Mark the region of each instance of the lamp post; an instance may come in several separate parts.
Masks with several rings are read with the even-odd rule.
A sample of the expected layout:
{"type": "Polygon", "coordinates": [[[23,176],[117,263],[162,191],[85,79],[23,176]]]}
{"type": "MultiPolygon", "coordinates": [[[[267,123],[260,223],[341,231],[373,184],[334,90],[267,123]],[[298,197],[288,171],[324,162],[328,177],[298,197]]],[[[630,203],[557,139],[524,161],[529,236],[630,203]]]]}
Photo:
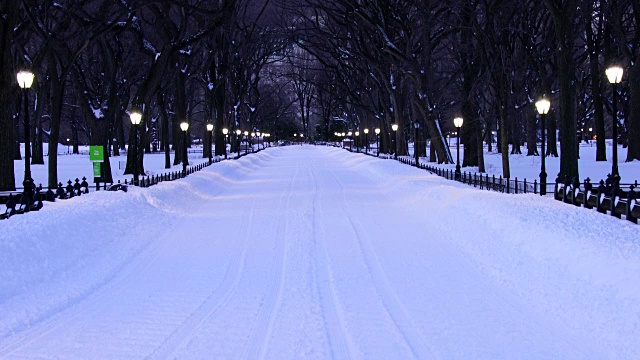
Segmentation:
{"type": "Polygon", "coordinates": [[[368,154],[369,144],[368,136],[369,132],[369,129],[367,128],[364,129],[366,145],[365,148],[365,153],[368,154]]]}
{"type": "Polygon", "coordinates": [[[70,153],[70,138],[68,138],[66,139],[67,143],[67,155],[71,154],[70,153]]]}
{"type": "Polygon", "coordinates": [[[544,98],[535,103],[536,108],[541,117],[541,161],[540,184],[540,192],[541,196],[546,195],[546,183],[547,179],[545,159],[546,159],[545,147],[546,141],[546,116],[550,109],[550,101],[544,98]]]}
{"type": "Polygon", "coordinates": [[[592,140],[593,136],[592,134],[593,128],[591,127],[589,127],[589,143],[591,147],[592,145],[592,140]]]}
{"type": "MultiPolygon", "coordinates": [[[[496,133],[497,135],[496,131],[491,131],[491,138],[490,142],[492,143],[493,142],[493,138],[496,137],[496,133]]],[[[497,137],[496,140],[496,146],[498,146],[497,141],[497,137]]]]}
{"type": "Polygon", "coordinates": [[[29,111],[28,98],[28,89],[32,86],[34,79],[34,74],[28,71],[20,71],[17,75],[17,82],[21,89],[23,97],[24,109],[24,132],[25,154],[25,165],[23,185],[23,198],[27,201],[26,204],[25,211],[29,211],[32,200],[32,189],[33,181],[31,177],[31,171],[30,162],[31,154],[30,131],[30,123],[28,109],[29,111]]]}
{"type": "Polygon", "coordinates": [[[461,117],[456,117],[454,120],[454,126],[456,127],[457,131],[457,160],[455,174],[456,180],[460,180],[461,176],[460,157],[460,134],[461,128],[464,122],[463,118],[461,117]]]}
{"type": "Polygon", "coordinates": [[[209,148],[210,146],[209,155],[209,164],[213,163],[212,162],[212,151],[213,153],[212,146],[214,144],[212,144],[214,125],[212,124],[207,124],[206,127],[209,137],[209,148]]]}
{"type": "Polygon", "coordinates": [[[376,135],[376,139],[377,153],[377,157],[379,157],[380,150],[379,147],[379,139],[380,129],[378,128],[377,127],[374,131],[376,135]]]}
{"type": "Polygon", "coordinates": [[[189,127],[189,124],[185,121],[180,124],[180,127],[183,133],[183,168],[182,173],[183,177],[186,177],[186,168],[188,164],[187,143],[187,131],[189,127]]]}
{"type": "Polygon", "coordinates": [[[227,149],[228,135],[229,131],[227,128],[223,128],[222,130],[224,137],[224,154],[226,160],[227,158],[227,149]]]}
{"type": "Polygon", "coordinates": [[[300,146],[302,146],[304,142],[304,134],[301,133],[300,136],[300,146]]]}
{"type": "Polygon", "coordinates": [[[419,167],[419,162],[418,143],[418,133],[420,126],[420,124],[417,120],[414,124],[415,133],[414,136],[414,155],[415,159],[416,167],[419,167]]]}
{"type": "Polygon", "coordinates": [[[350,139],[350,152],[352,152],[353,137],[352,136],[353,134],[350,130],[347,134],[347,135],[350,139]]]}
{"type": "Polygon", "coordinates": [[[261,147],[261,145],[260,147],[262,141],[261,140],[261,132],[257,130],[256,133],[258,144],[258,149],[262,148],[261,147]]]}
{"type": "Polygon", "coordinates": [[[138,157],[138,128],[141,123],[142,118],[142,114],[134,110],[130,115],[130,119],[134,132],[134,144],[133,148],[134,156],[133,154],[134,162],[134,186],[139,186],[139,180],[138,157]]]}
{"type": "Polygon", "coordinates": [[[397,124],[393,124],[392,127],[393,132],[394,150],[394,159],[398,160],[397,159],[397,134],[398,126],[397,124]]]}
{"type": "Polygon", "coordinates": [[[359,140],[360,132],[358,131],[356,131],[355,134],[356,148],[358,153],[360,152],[359,145],[359,140]]]}
{"type": "Polygon", "coordinates": [[[250,132],[246,131],[244,133],[245,138],[247,142],[247,145],[245,149],[245,154],[248,154],[248,143],[249,137],[248,139],[249,133],[250,132]]]}
{"type": "Polygon", "coordinates": [[[237,147],[237,158],[241,157],[240,156],[241,138],[242,131],[238,129],[237,131],[236,129],[237,147]]]}
{"type": "Polygon", "coordinates": [[[619,178],[618,166],[617,141],[618,134],[617,133],[618,120],[617,105],[617,85],[621,82],[623,74],[623,69],[618,66],[612,66],[606,70],[606,75],[613,88],[613,146],[613,155],[612,172],[612,176],[619,178]]]}

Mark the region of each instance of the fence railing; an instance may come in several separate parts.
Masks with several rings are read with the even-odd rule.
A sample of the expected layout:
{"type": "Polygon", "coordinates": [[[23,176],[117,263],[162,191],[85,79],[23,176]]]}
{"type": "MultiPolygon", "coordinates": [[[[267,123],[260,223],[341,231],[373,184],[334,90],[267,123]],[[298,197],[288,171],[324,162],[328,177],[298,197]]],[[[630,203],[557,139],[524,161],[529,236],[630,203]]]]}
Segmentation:
{"type": "MultiPolygon", "coordinates": [[[[524,194],[528,193],[539,194],[543,193],[542,188],[544,185],[545,193],[550,195],[556,183],[550,183],[540,184],[536,178],[533,182],[529,181],[525,178],[521,180],[517,178],[505,178],[498,176],[473,172],[461,172],[460,177],[456,178],[455,170],[451,169],[444,169],[424,163],[419,163],[417,167],[428,171],[432,173],[450,180],[458,181],[468,185],[483,189],[513,194],[524,194]]],[[[409,165],[416,166],[414,159],[399,156],[398,161],[409,165]]]]}

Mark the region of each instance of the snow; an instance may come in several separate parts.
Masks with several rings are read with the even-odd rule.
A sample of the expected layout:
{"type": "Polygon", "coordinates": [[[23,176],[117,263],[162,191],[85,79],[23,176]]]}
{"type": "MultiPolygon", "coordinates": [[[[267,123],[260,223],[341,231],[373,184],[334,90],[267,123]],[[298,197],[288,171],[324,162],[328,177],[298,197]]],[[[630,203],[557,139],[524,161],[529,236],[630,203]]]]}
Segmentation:
{"type": "MultiPolygon", "coordinates": [[[[596,162],[596,145],[582,142],[580,146],[579,172],[581,181],[589,177],[594,184],[606,178],[607,174],[611,173],[612,163],[612,144],[608,140],[607,155],[607,161],[601,162],[596,162]]],[[[526,146],[522,146],[522,155],[509,155],[511,178],[526,179],[532,181],[539,178],[541,161],[540,156],[526,156],[527,151],[526,146]]],[[[618,151],[619,165],[619,172],[621,176],[621,183],[630,184],[640,180],[640,161],[626,162],[627,150],[620,145],[618,151]]],[[[502,155],[496,152],[494,143],[494,151],[488,152],[486,146],[484,156],[486,173],[498,177],[502,175],[502,155]]],[[[549,183],[554,182],[560,169],[560,157],[546,157],[545,165],[549,183]]],[[[454,162],[456,159],[456,152],[455,139],[451,137],[451,152],[454,162]]],[[[455,169],[455,164],[444,165],[435,163],[429,163],[430,165],[442,168],[455,169]]],[[[478,167],[462,167],[462,172],[478,172],[478,167]]],[[[460,159],[461,163],[465,152],[461,143],[460,159]]],[[[427,163],[428,158],[421,158],[421,162],[427,163]]],[[[538,146],[538,154],[541,151],[538,146]]],[[[558,143],[558,150],[561,150],[558,143]]]]}
{"type": "MultiPolygon", "coordinates": [[[[80,154],[71,154],[68,152],[71,148],[65,145],[59,144],[58,149],[58,180],[64,184],[69,180],[81,179],[85,176],[89,182],[93,182],[93,168],[88,156],[89,146],[79,146],[80,154]]],[[[182,164],[173,166],[174,153],[172,151],[171,156],[172,169],[165,169],[165,157],[164,153],[144,154],[144,161],[145,171],[148,176],[174,171],[182,171],[182,164]]],[[[131,180],[132,175],[124,175],[124,170],[127,159],[126,153],[122,151],[122,155],[115,157],[109,157],[114,181],[115,182],[127,180],[131,180]]],[[[48,183],[48,167],[49,159],[46,154],[43,160],[45,164],[41,165],[31,164],[32,177],[36,184],[42,184],[45,188],[48,183]]],[[[21,184],[24,177],[24,157],[23,160],[18,160],[14,161],[14,171],[17,184],[21,184]]],[[[208,162],[208,158],[203,158],[203,153],[188,153],[189,164],[192,165],[208,162]]],[[[21,144],[21,150],[24,154],[24,144],[21,144]]],[[[45,154],[47,153],[47,144],[44,144],[45,154]]],[[[193,151],[202,150],[193,148],[193,151]]]]}
{"type": "Polygon", "coordinates": [[[280,359],[345,358],[368,359],[410,358],[627,359],[640,357],[640,285],[640,226],[534,195],[510,195],[477,190],[399,163],[327,147],[293,146],[269,149],[237,160],[217,163],[184,179],[144,189],[133,188],[127,193],[100,192],[47,205],[39,212],[22,215],[0,222],[0,358],[252,358],[280,359]]]}

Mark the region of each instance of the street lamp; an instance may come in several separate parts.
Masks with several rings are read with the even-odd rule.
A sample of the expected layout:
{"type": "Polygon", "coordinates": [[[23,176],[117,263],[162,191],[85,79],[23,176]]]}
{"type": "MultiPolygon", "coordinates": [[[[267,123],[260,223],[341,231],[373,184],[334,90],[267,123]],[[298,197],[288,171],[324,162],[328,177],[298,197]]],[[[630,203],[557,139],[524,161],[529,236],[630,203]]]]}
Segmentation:
{"type": "Polygon", "coordinates": [[[353,134],[350,130],[347,134],[347,135],[350,139],[350,147],[349,151],[352,152],[353,137],[352,136],[353,134]]]}
{"type": "Polygon", "coordinates": [[[458,117],[454,118],[454,126],[456,127],[457,131],[457,160],[455,174],[456,180],[460,180],[461,176],[460,157],[460,134],[461,128],[464,122],[463,118],[461,117],[458,117]]]}
{"type": "Polygon", "coordinates": [[[617,144],[617,128],[618,124],[617,101],[617,85],[621,82],[623,74],[623,68],[616,66],[612,66],[606,70],[606,75],[613,88],[613,146],[613,157],[612,172],[612,176],[618,178],[619,181],[618,163],[617,144]]]}
{"type": "Polygon", "coordinates": [[[593,136],[592,134],[593,128],[591,127],[590,126],[588,130],[589,132],[589,143],[591,147],[592,145],[592,140],[593,136]]]}
{"type": "Polygon", "coordinates": [[[28,99],[28,89],[32,86],[34,79],[34,74],[28,71],[20,71],[17,75],[17,81],[22,91],[24,106],[24,129],[25,157],[25,167],[23,185],[23,197],[26,202],[25,212],[28,212],[32,201],[32,189],[33,181],[31,177],[31,170],[30,163],[31,153],[30,130],[30,123],[28,111],[29,110],[28,99]]]}
{"type": "Polygon", "coordinates": [[[214,125],[212,124],[207,124],[206,127],[207,131],[209,135],[209,145],[210,149],[209,154],[209,164],[213,163],[212,162],[212,152],[213,152],[212,148],[212,144],[214,125]]]}
{"type": "Polygon", "coordinates": [[[261,133],[260,131],[256,131],[257,139],[258,143],[258,147],[260,150],[261,137],[260,139],[261,133]]]}
{"type": "Polygon", "coordinates": [[[224,154],[226,160],[227,158],[227,149],[228,135],[229,131],[227,128],[223,128],[222,130],[224,137],[224,154]]]}
{"type": "Polygon", "coordinates": [[[393,124],[392,127],[392,129],[394,133],[393,137],[394,143],[394,157],[397,161],[397,134],[398,126],[397,124],[393,124]]]}
{"type": "Polygon", "coordinates": [[[245,154],[248,154],[248,148],[249,144],[248,143],[249,139],[248,135],[249,137],[249,132],[247,131],[245,131],[244,134],[247,144],[245,148],[245,154]]]}
{"type": "Polygon", "coordinates": [[[134,159],[133,164],[134,162],[134,186],[139,186],[139,180],[138,157],[138,129],[142,119],[142,114],[134,110],[130,115],[130,119],[134,132],[134,145],[133,149],[134,153],[133,157],[134,159]]]}
{"type": "Polygon", "coordinates": [[[364,129],[366,145],[365,148],[365,153],[368,154],[369,144],[368,136],[369,132],[369,129],[367,128],[364,129]]]}
{"type": "Polygon", "coordinates": [[[379,157],[380,150],[379,149],[379,139],[380,129],[378,128],[377,127],[374,131],[376,135],[376,139],[377,153],[377,157],[379,157]]]}
{"type": "Polygon", "coordinates": [[[237,147],[237,155],[238,159],[240,157],[241,137],[242,131],[238,129],[237,131],[236,129],[237,147]]]}
{"type": "Polygon", "coordinates": [[[360,152],[359,145],[359,139],[360,133],[361,132],[357,131],[355,133],[355,138],[357,151],[358,153],[360,152]]]}
{"type": "Polygon", "coordinates": [[[66,139],[67,143],[67,155],[71,154],[70,153],[70,138],[68,138],[66,139]]]}
{"type": "Polygon", "coordinates": [[[187,131],[189,127],[189,123],[185,121],[183,121],[180,125],[180,127],[183,132],[183,167],[182,173],[183,177],[186,177],[186,168],[188,164],[187,156],[187,131]]]}
{"type": "Polygon", "coordinates": [[[545,149],[546,139],[546,116],[550,109],[550,101],[544,98],[535,103],[536,108],[541,117],[541,157],[540,187],[540,192],[541,196],[546,195],[546,183],[547,179],[545,159],[546,157],[545,149]]]}

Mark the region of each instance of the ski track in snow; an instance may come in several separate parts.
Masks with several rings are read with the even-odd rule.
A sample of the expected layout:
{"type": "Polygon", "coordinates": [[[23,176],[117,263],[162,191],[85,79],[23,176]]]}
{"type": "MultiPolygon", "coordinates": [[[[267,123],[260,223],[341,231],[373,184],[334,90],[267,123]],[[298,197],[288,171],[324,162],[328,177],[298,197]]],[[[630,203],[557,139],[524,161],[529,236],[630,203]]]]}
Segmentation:
{"type": "Polygon", "coordinates": [[[160,359],[169,358],[176,350],[181,348],[190,338],[195,333],[201,328],[203,323],[212,317],[211,316],[229,301],[230,295],[234,290],[238,284],[244,263],[246,250],[253,224],[255,201],[254,199],[250,208],[248,220],[248,226],[243,228],[244,234],[239,238],[243,238],[242,247],[237,247],[225,273],[224,280],[192,314],[172,333],[170,337],[163,342],[149,357],[149,359],[160,359]]]}
{"type": "MultiPolygon", "coordinates": [[[[640,297],[618,274],[633,274],[639,267],[612,273],[614,280],[606,279],[606,274],[593,283],[578,277],[584,287],[553,292],[553,283],[572,284],[572,272],[554,274],[538,273],[540,268],[563,269],[563,253],[546,258],[547,248],[529,253],[516,234],[526,229],[498,229],[490,214],[485,217],[461,206],[492,197],[501,203],[523,198],[543,215],[531,223],[532,230],[546,227],[544,208],[557,205],[543,199],[476,192],[389,160],[376,159],[331,148],[294,146],[272,149],[234,161],[216,164],[183,180],[144,189],[133,189],[127,196],[139,196],[165,215],[134,236],[149,236],[110,269],[79,267],[83,272],[97,271],[85,287],[51,290],[38,277],[21,291],[10,289],[11,299],[0,298],[0,308],[11,310],[11,304],[23,302],[6,325],[0,315],[0,328],[16,329],[14,333],[0,334],[0,359],[98,358],[201,359],[409,359],[457,359],[542,358],[589,359],[638,358],[640,349],[631,338],[640,331],[629,322],[609,325],[605,316],[592,322],[570,305],[571,296],[592,299],[584,314],[615,312],[623,306],[625,312],[610,317],[625,320],[640,313],[636,299],[640,297]],[[48,291],[58,299],[70,292],[66,305],[39,303],[35,295],[48,291]],[[478,232],[499,234],[494,246],[491,236],[481,237],[483,243],[468,241],[478,232]],[[600,299],[600,287],[612,288],[611,299],[600,299]],[[606,343],[593,341],[592,336],[611,334],[606,343]],[[524,254],[521,258],[503,260],[504,255],[514,252],[524,254]],[[11,325],[23,314],[22,326],[11,325]],[[29,315],[30,305],[39,316],[29,315]]],[[[607,242],[609,252],[628,261],[640,253],[632,242],[607,242]]],[[[620,224],[620,232],[633,237],[637,229],[587,212],[591,223],[620,224]]],[[[84,198],[57,204],[59,212],[85,202],[84,198]]],[[[579,219],[572,207],[559,205],[570,222],[579,219]]],[[[85,279],[83,274],[65,274],[77,282],[85,279]]],[[[0,263],[0,275],[12,272],[0,263]]],[[[131,216],[126,213],[111,215],[116,223],[120,216],[131,216]]],[[[11,229],[13,218],[0,224],[11,229]]],[[[47,215],[44,211],[23,218],[47,215]]]]}
{"type": "Polygon", "coordinates": [[[142,272],[151,265],[168,245],[168,238],[164,238],[166,240],[157,242],[149,248],[144,250],[130,263],[123,266],[118,273],[103,286],[93,292],[86,295],[82,298],[78,299],[76,303],[54,315],[50,318],[40,323],[37,327],[31,328],[20,333],[16,336],[5,347],[0,340],[0,355],[11,353],[35,343],[44,337],[53,333],[57,330],[63,328],[74,321],[82,320],[86,317],[90,316],[91,311],[102,303],[104,294],[114,290],[142,272]]]}
{"type": "MultiPolygon", "coordinates": [[[[279,303],[283,289],[284,280],[286,268],[287,254],[286,242],[289,236],[287,224],[288,226],[289,218],[281,215],[278,220],[278,226],[276,232],[276,242],[275,251],[276,257],[270,272],[270,277],[267,292],[262,302],[257,324],[253,332],[251,340],[248,345],[247,350],[243,358],[249,359],[264,358],[266,350],[266,344],[271,333],[275,319],[275,311],[279,307],[279,303]]],[[[293,186],[298,175],[299,167],[296,166],[295,172],[291,179],[286,195],[282,197],[276,213],[289,215],[288,211],[293,190],[293,186]]]]}
{"type": "MultiPolygon", "coordinates": [[[[352,339],[346,331],[346,325],[344,312],[337,300],[336,290],[334,285],[329,266],[329,257],[326,244],[324,240],[326,234],[321,217],[325,210],[323,209],[321,200],[321,187],[316,173],[310,170],[313,180],[314,188],[312,230],[313,241],[315,245],[315,265],[317,273],[317,287],[320,293],[321,305],[328,338],[330,343],[332,357],[336,359],[342,359],[353,358],[357,352],[357,348],[352,339]]],[[[321,170],[325,170],[324,165],[321,170]]]]}
{"type": "Polygon", "coordinates": [[[430,350],[423,341],[421,336],[415,332],[416,326],[409,319],[402,305],[395,294],[391,289],[387,278],[369,241],[369,235],[360,222],[356,214],[351,209],[347,200],[347,190],[344,184],[340,182],[333,172],[328,170],[335,182],[340,188],[342,195],[341,208],[349,222],[350,231],[354,236],[357,241],[360,253],[366,264],[369,275],[377,292],[384,305],[385,311],[391,318],[396,328],[402,335],[407,344],[411,349],[413,357],[420,358],[429,354],[431,359],[433,356],[430,350]]]}

